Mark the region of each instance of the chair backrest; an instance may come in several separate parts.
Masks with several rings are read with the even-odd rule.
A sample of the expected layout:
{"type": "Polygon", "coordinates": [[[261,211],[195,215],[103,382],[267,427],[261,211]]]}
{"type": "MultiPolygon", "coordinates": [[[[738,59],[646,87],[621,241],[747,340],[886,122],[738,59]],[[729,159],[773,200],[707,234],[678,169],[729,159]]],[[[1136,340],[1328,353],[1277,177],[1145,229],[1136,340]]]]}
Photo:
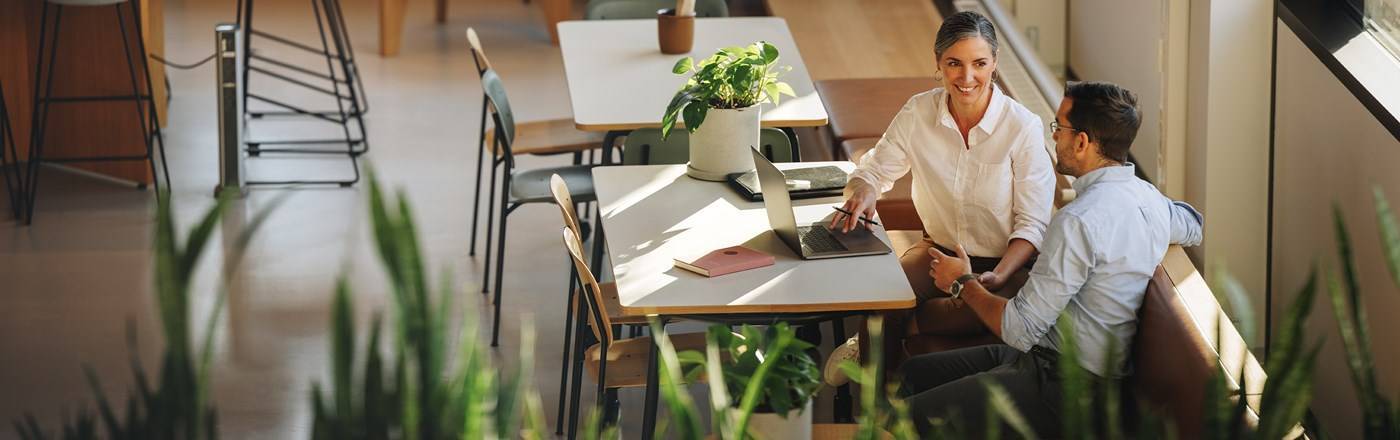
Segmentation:
{"type": "Polygon", "coordinates": [[[550,179],[550,189],[556,203],[559,207],[566,226],[576,234],[581,235],[579,222],[571,194],[564,179],[557,174],[553,174],[550,179]]]}
{"type": "Polygon", "coordinates": [[[483,74],[492,67],[482,48],[480,41],[474,29],[469,27],[466,31],[466,33],[470,48],[470,52],[476,65],[479,76],[483,74]]]}
{"type": "Polygon", "coordinates": [[[502,151],[502,156],[509,162],[512,154],[510,149],[514,139],[515,130],[513,114],[502,81],[493,69],[488,69],[482,73],[481,84],[489,104],[491,114],[496,127],[494,141],[502,151]]]}
{"type": "MultiPolygon", "coordinates": [[[[644,128],[632,131],[624,140],[623,161],[624,165],[682,164],[689,160],[689,145],[688,132],[682,129],[674,130],[668,138],[663,140],[659,128],[644,128]]],[[[760,130],[760,142],[759,151],[772,162],[794,162],[798,157],[797,148],[783,131],[775,128],[765,128],[760,130]]]]}
{"type": "MultiPolygon", "coordinates": [[[[591,0],[586,4],[585,19],[590,20],[633,19],[655,18],[659,9],[675,8],[676,4],[675,0],[591,0]]],[[[726,17],[730,14],[725,0],[697,0],[695,6],[696,17],[726,17]]]]}
{"type": "Polygon", "coordinates": [[[595,337],[610,344],[615,340],[612,330],[612,323],[603,308],[604,303],[602,290],[589,268],[582,255],[582,246],[579,236],[566,226],[562,231],[563,240],[577,271],[579,282],[584,294],[584,303],[586,307],[582,309],[589,317],[595,337]]]}

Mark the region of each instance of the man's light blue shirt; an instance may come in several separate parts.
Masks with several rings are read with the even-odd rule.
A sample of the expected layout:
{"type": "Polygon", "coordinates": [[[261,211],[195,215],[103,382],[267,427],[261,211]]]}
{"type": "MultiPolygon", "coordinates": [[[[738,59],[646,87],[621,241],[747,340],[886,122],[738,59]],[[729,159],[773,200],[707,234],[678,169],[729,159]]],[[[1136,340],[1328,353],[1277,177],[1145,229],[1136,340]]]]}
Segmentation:
{"type": "Polygon", "coordinates": [[[1102,168],[1089,172],[1072,183],[1078,197],[1057,212],[1050,222],[1036,262],[1024,287],[1008,303],[1002,318],[1002,340],[1025,353],[1037,344],[1058,351],[1060,343],[1055,324],[1062,312],[1066,312],[1073,325],[1073,333],[1079,349],[1081,366],[1101,377],[1117,377],[1125,372],[1125,359],[1137,327],[1137,312],[1143,301],[1146,285],[1171,244],[1194,246],[1202,241],[1202,216],[1188,204],[1167,199],[1152,185],[1136,177],[1133,164],[1102,168]],[[1110,350],[1118,353],[1110,366],[1110,350]]]}

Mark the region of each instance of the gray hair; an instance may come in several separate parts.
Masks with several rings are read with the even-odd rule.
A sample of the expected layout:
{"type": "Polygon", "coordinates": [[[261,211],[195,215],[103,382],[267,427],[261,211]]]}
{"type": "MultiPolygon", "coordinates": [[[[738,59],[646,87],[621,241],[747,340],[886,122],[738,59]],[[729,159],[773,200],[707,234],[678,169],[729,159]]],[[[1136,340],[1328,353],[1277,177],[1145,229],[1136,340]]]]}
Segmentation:
{"type": "Polygon", "coordinates": [[[995,56],[998,49],[998,42],[993,24],[983,15],[970,11],[962,11],[949,16],[944,20],[937,34],[935,44],[935,55],[940,58],[944,52],[957,42],[969,38],[979,37],[987,43],[995,56]]]}

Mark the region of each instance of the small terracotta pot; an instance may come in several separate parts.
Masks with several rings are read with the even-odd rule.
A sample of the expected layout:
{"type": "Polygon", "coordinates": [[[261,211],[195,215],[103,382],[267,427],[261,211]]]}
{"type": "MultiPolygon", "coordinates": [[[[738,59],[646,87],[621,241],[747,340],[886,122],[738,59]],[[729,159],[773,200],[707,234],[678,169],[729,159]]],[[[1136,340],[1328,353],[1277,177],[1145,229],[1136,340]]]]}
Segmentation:
{"type": "Polygon", "coordinates": [[[674,15],[674,9],[663,9],[658,11],[658,40],[661,52],[665,54],[685,54],[691,51],[694,40],[694,16],[684,16],[678,17],[674,15]]]}

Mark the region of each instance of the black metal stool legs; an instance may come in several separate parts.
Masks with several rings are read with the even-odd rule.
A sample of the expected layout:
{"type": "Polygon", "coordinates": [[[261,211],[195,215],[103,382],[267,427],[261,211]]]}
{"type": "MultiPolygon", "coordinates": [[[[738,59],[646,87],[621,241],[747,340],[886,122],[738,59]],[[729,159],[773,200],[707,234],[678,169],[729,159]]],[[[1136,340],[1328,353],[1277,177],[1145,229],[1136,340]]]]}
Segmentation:
{"type": "Polygon", "coordinates": [[[20,187],[23,183],[23,176],[19,168],[19,161],[14,140],[12,127],[5,101],[3,84],[0,82],[0,173],[3,173],[7,195],[13,219],[22,219],[21,207],[24,190],[20,187]]]}
{"type": "MultiPolygon", "coordinates": [[[[132,48],[122,3],[112,5],[118,25],[131,94],[108,96],[54,96],[54,73],[58,68],[57,60],[65,5],[52,5],[45,2],[41,16],[40,43],[34,78],[37,82],[34,95],[33,117],[27,169],[20,185],[26,223],[32,223],[37,197],[40,163],[45,162],[145,161],[149,164],[152,180],[158,188],[162,177],[169,184],[169,174],[165,159],[164,144],[154,98],[149,65],[146,60],[146,48],[141,30],[138,0],[127,1],[135,27],[136,49],[132,48]],[[129,101],[134,103],[137,123],[140,128],[144,150],[141,155],[115,155],[51,158],[45,156],[49,111],[52,105],[99,101],[129,101]],[[157,143],[164,173],[159,173],[156,168],[157,143]],[[138,79],[137,62],[141,63],[142,78],[138,79]],[[51,27],[49,21],[51,9],[53,18],[51,27]],[[143,81],[145,85],[144,92],[139,84],[143,81]]],[[[140,183],[138,187],[144,188],[146,184],[140,183]]]]}

